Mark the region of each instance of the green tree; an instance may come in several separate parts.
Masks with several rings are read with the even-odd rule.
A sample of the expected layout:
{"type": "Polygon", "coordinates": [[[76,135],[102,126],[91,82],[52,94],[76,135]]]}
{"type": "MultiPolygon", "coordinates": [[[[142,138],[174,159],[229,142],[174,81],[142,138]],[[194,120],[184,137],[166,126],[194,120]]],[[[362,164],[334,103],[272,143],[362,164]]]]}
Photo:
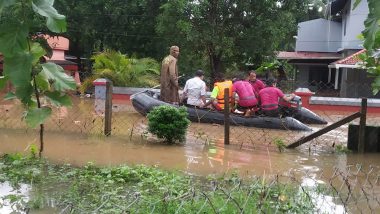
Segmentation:
{"type": "Polygon", "coordinates": [[[4,57],[4,76],[0,80],[0,90],[4,86],[6,81],[10,81],[16,91],[7,94],[5,99],[10,99],[15,98],[19,99],[25,108],[25,113],[24,118],[28,126],[33,127],[40,125],[40,147],[39,156],[43,151],[43,143],[44,121],[50,116],[52,111],[49,106],[41,106],[40,99],[43,95],[52,105],[65,106],[71,105],[71,101],[68,95],[64,93],[66,90],[75,89],[76,85],[74,80],[63,72],[62,68],[53,63],[44,63],[43,56],[49,52],[47,43],[45,39],[37,34],[35,30],[42,29],[44,18],[46,24],[46,28],[52,32],[59,33],[66,30],[66,25],[65,16],[59,14],[53,6],[54,1],[50,0],[21,0],[17,1],[13,0],[3,0],[0,4],[0,51],[4,57]]]}
{"type": "MultiPolygon", "coordinates": [[[[172,43],[177,44],[183,49],[187,49],[191,52],[198,55],[199,60],[208,60],[212,78],[215,73],[227,71],[229,67],[240,68],[249,63],[258,66],[263,59],[267,56],[273,55],[275,50],[279,49],[283,42],[283,38],[288,38],[290,34],[292,37],[297,30],[296,19],[296,14],[292,11],[307,11],[308,7],[308,1],[296,1],[301,4],[293,4],[294,1],[286,0],[281,1],[273,0],[264,1],[260,0],[251,1],[239,0],[226,1],[222,0],[192,1],[181,0],[177,1],[169,1],[161,7],[162,12],[158,19],[157,30],[161,36],[166,38],[167,44],[172,43]]],[[[181,57],[185,57],[182,50],[181,57]]]]}
{"type": "MultiPolygon", "coordinates": [[[[364,31],[361,33],[364,39],[364,43],[363,45],[367,51],[359,57],[364,61],[364,66],[369,74],[375,78],[372,84],[373,94],[377,94],[380,90],[380,59],[379,61],[380,55],[380,1],[376,0],[367,0],[368,4],[369,12],[368,16],[364,23],[365,27],[364,31]]],[[[356,7],[362,0],[356,0],[354,7],[356,7]]]]}
{"type": "Polygon", "coordinates": [[[152,57],[157,59],[162,57],[164,47],[155,30],[155,18],[159,12],[159,8],[164,0],[131,0],[127,1],[113,0],[56,0],[59,11],[67,16],[69,28],[65,35],[70,39],[71,45],[69,53],[78,57],[84,56],[89,57],[95,52],[100,52],[109,49],[117,50],[139,58],[152,57]]]}

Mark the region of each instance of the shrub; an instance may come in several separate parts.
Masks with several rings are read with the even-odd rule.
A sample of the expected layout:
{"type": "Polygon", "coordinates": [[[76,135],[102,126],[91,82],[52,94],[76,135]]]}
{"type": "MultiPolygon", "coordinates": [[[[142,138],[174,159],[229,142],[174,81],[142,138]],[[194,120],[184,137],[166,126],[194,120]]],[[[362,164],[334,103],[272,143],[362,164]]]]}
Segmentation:
{"type": "Polygon", "coordinates": [[[187,118],[187,112],[185,107],[178,108],[171,106],[163,106],[165,105],[156,107],[147,115],[148,119],[148,131],[160,138],[163,138],[167,142],[171,144],[178,140],[178,141],[182,141],[185,139],[186,131],[190,123],[190,122],[187,118]]]}

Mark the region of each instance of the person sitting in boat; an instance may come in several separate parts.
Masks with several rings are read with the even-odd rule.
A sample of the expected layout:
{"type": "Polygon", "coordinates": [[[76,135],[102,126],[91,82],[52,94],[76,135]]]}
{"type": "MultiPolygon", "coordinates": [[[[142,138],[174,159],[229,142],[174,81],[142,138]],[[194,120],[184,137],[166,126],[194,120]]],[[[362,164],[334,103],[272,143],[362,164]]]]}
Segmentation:
{"type": "Polygon", "coordinates": [[[205,107],[209,106],[211,104],[216,109],[220,111],[223,110],[225,105],[224,100],[224,91],[227,87],[229,89],[229,93],[230,107],[234,106],[235,101],[232,95],[232,81],[230,80],[225,80],[224,76],[222,73],[218,73],[217,75],[216,73],[216,82],[214,83],[214,87],[211,93],[210,100],[203,106],[205,107]]]}
{"type": "Polygon", "coordinates": [[[294,94],[290,94],[289,96],[284,95],[284,94],[280,89],[276,87],[276,80],[272,78],[271,78],[267,80],[267,87],[259,91],[259,98],[261,103],[261,107],[262,113],[266,116],[273,117],[277,117],[280,115],[279,102],[279,98],[281,98],[288,102],[294,98],[295,96],[294,94]]]}
{"type": "Polygon", "coordinates": [[[249,72],[248,70],[248,74],[247,79],[250,84],[251,84],[255,91],[257,98],[258,96],[259,91],[263,89],[264,87],[265,89],[265,85],[261,80],[257,79],[257,75],[255,71],[254,70],[250,70],[249,72]]]}
{"type": "Polygon", "coordinates": [[[232,96],[235,97],[236,93],[239,97],[237,109],[239,110],[243,110],[245,116],[251,116],[255,111],[255,109],[258,103],[258,101],[255,94],[254,89],[250,83],[243,78],[241,77],[237,77],[233,83],[232,92],[233,92],[232,96]]]}
{"type": "Polygon", "coordinates": [[[206,85],[204,81],[203,80],[204,76],[204,72],[201,70],[197,70],[194,77],[186,81],[185,88],[184,86],[183,93],[183,101],[186,97],[187,99],[186,104],[191,106],[202,107],[203,107],[206,102],[206,96],[205,98],[206,92],[206,85]]]}

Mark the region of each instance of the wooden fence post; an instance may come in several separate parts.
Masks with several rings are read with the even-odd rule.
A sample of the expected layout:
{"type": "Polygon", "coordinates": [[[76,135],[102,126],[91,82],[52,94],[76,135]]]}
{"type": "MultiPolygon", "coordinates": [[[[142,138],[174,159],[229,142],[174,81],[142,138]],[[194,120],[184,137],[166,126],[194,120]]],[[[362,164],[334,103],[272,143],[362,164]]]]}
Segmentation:
{"type": "Polygon", "coordinates": [[[362,98],[361,104],[361,108],[360,112],[361,114],[360,119],[359,130],[358,147],[358,152],[360,153],[364,153],[365,151],[365,137],[366,123],[367,105],[367,98],[362,98]]]}
{"type": "Polygon", "coordinates": [[[229,88],[225,88],[224,91],[224,144],[228,145],[230,142],[230,120],[229,116],[230,112],[230,101],[229,88]]]}

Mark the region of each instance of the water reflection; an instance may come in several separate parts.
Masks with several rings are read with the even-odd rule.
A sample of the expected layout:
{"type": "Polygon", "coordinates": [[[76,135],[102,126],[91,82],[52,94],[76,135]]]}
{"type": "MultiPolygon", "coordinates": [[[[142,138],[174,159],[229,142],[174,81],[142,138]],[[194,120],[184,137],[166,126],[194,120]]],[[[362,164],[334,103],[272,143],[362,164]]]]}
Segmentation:
{"type": "Polygon", "coordinates": [[[7,182],[3,182],[5,183],[0,183],[0,213],[3,214],[7,214],[16,212],[19,213],[23,213],[26,211],[22,209],[24,209],[25,205],[29,200],[29,192],[31,189],[30,185],[22,184],[18,187],[20,188],[15,189],[7,182]],[[13,198],[17,198],[19,200],[10,200],[13,198]]]}

